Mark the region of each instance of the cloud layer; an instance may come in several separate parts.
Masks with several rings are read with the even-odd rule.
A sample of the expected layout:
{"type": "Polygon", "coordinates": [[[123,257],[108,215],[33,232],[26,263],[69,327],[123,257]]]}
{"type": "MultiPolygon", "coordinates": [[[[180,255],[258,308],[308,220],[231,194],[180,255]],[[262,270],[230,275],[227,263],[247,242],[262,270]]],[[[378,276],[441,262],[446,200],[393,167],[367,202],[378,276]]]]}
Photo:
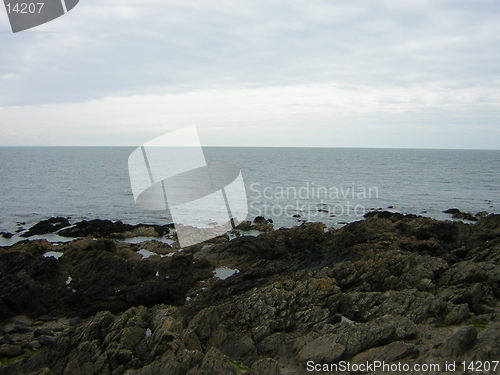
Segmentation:
{"type": "Polygon", "coordinates": [[[5,14],[0,12],[0,37],[2,48],[0,63],[0,144],[138,144],[143,140],[184,124],[197,124],[204,129],[209,143],[229,145],[267,145],[498,148],[500,100],[500,4],[496,1],[423,1],[404,2],[393,0],[361,1],[334,1],[258,0],[250,2],[225,0],[192,2],[156,0],[82,0],[74,10],[59,19],[28,32],[11,35],[5,14]],[[259,136],[265,130],[270,138],[259,136]]]}

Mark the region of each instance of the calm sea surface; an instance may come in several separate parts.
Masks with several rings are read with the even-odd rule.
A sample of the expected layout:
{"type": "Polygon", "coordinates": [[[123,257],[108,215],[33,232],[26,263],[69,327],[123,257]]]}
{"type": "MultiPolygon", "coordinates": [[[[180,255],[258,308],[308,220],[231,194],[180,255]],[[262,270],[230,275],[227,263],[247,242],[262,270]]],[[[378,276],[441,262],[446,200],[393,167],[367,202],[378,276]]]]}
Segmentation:
{"type": "MultiPolygon", "coordinates": [[[[291,226],[303,220],[320,221],[336,226],[359,219],[366,210],[391,207],[394,211],[418,214],[439,218],[450,218],[441,211],[454,207],[473,213],[480,211],[500,212],[500,151],[445,150],[280,148],[204,148],[206,160],[228,162],[240,166],[245,182],[249,206],[249,219],[261,214],[274,220],[276,226],[291,226]]],[[[156,211],[145,211],[135,206],[128,173],[128,156],[134,149],[130,147],[59,147],[27,148],[0,148],[0,231],[15,231],[23,221],[23,227],[53,216],[69,216],[76,220],[97,218],[119,220],[129,223],[171,223],[168,213],[156,211]]]]}

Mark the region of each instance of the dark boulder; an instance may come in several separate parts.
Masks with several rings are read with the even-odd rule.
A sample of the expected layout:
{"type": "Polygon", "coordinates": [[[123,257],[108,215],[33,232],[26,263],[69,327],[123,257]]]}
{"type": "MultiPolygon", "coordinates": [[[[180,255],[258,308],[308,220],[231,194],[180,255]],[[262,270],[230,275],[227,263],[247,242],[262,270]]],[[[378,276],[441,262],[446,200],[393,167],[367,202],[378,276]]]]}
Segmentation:
{"type": "MultiPolygon", "coordinates": [[[[478,221],[478,216],[470,213],[463,212],[456,208],[452,208],[450,209],[444,210],[443,213],[451,214],[453,218],[457,219],[461,219],[471,221],[478,221]]],[[[484,216],[484,213],[479,213],[480,216],[484,216]]]]}
{"type": "Polygon", "coordinates": [[[27,232],[20,235],[22,237],[30,237],[36,235],[51,233],[63,228],[70,226],[70,223],[68,219],[63,217],[56,217],[41,221],[30,228],[27,232]]]}
{"type": "Polygon", "coordinates": [[[270,221],[265,218],[262,216],[257,216],[256,218],[255,216],[254,223],[257,224],[263,224],[272,223],[272,220],[270,221]]]}
{"type": "Polygon", "coordinates": [[[172,224],[162,225],[152,225],[138,224],[136,225],[126,224],[120,221],[116,221],[95,219],[90,221],[84,220],[75,224],[73,227],[61,230],[58,234],[65,237],[81,237],[92,236],[96,238],[103,238],[107,237],[118,238],[140,236],[162,236],[169,233],[173,226],[172,224]]]}

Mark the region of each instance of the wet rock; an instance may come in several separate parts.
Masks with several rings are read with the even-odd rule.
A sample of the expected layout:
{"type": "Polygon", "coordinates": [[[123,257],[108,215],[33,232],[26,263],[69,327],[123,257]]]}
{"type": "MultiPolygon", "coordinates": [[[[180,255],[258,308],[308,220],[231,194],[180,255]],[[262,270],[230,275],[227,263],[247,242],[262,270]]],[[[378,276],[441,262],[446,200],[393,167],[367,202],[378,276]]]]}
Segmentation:
{"type": "Polygon", "coordinates": [[[111,240],[88,241],[82,240],[78,244],[70,243],[56,248],[65,254],[59,260],[42,257],[45,250],[40,249],[38,243],[17,244],[8,252],[0,253],[0,282],[3,287],[0,291],[0,319],[5,319],[18,314],[29,314],[36,317],[44,314],[55,315],[64,315],[85,317],[102,310],[109,310],[114,312],[123,311],[132,306],[141,304],[151,306],[158,303],[184,304],[187,292],[195,280],[197,263],[193,263],[193,257],[188,254],[171,257],[161,258],[156,262],[142,261],[138,258],[132,258],[111,240]],[[68,273],[72,278],[71,285],[66,285],[68,273]],[[161,273],[162,277],[156,277],[157,272],[161,273]]]}
{"type": "Polygon", "coordinates": [[[9,232],[0,232],[0,236],[6,239],[9,239],[13,237],[13,234],[9,232]]]}
{"type": "Polygon", "coordinates": [[[444,210],[443,213],[447,213],[452,215],[453,218],[458,219],[462,219],[472,221],[478,221],[478,217],[477,216],[470,213],[463,212],[456,208],[452,208],[450,209],[444,210]]]}
{"type": "Polygon", "coordinates": [[[34,235],[39,235],[44,234],[51,233],[63,228],[70,226],[70,223],[68,219],[63,217],[55,217],[45,220],[41,221],[36,224],[27,230],[28,231],[20,235],[22,237],[30,237],[34,235]]]}
{"type": "Polygon", "coordinates": [[[265,218],[262,216],[257,216],[256,218],[255,216],[254,223],[257,224],[267,224],[269,221],[265,218]]]}
{"type": "Polygon", "coordinates": [[[92,236],[96,238],[110,237],[115,238],[122,238],[147,235],[161,236],[165,234],[168,234],[172,225],[166,225],[162,226],[158,225],[148,225],[140,224],[136,225],[126,224],[120,221],[115,221],[95,219],[90,221],[84,220],[75,224],[73,227],[62,230],[58,232],[59,235],[67,237],[83,237],[92,236]]]}

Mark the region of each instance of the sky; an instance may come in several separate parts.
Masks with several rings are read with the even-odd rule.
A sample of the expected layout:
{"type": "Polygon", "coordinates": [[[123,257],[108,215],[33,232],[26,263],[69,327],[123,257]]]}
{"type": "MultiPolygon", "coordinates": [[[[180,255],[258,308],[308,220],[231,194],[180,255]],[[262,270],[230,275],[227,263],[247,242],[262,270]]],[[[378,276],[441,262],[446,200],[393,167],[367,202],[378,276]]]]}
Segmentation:
{"type": "Polygon", "coordinates": [[[373,147],[500,149],[500,2],[496,0],[415,0],[411,1],[391,0],[198,0],[80,0],[79,5],[62,17],[31,30],[12,34],[4,8],[0,9],[0,145],[138,145],[177,128],[197,125],[203,145],[222,146],[373,147]]]}

